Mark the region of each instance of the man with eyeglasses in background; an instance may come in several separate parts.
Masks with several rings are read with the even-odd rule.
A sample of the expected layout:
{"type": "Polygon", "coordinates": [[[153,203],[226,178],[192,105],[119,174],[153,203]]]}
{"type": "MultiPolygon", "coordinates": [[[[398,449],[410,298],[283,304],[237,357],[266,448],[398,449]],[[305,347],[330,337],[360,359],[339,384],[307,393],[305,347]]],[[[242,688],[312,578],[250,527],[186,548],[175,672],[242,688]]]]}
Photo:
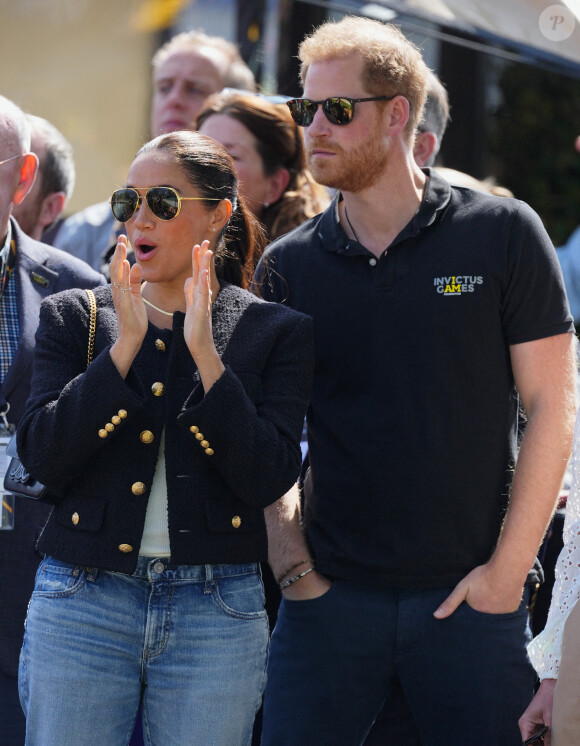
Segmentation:
{"type": "MultiPolygon", "coordinates": [[[[6,433],[18,423],[29,395],[35,334],[41,301],[50,294],[74,287],[91,288],[105,283],[105,278],[79,259],[31,238],[23,232],[11,214],[25,202],[37,176],[38,158],[31,150],[30,127],[25,115],[14,103],[0,95],[0,428],[4,437],[0,451],[5,469],[7,461],[4,457],[6,433]]],[[[18,695],[18,664],[24,629],[26,610],[32,592],[36,570],[41,558],[35,548],[37,538],[48,516],[49,508],[35,501],[12,497],[2,490],[2,528],[0,538],[0,746],[22,746],[25,740],[25,722],[18,695]]],[[[4,471],[0,469],[0,487],[3,483],[4,471]]],[[[34,220],[29,226],[36,227],[34,220]]]]}
{"type": "MultiPolygon", "coordinates": [[[[253,73],[241,57],[236,45],[220,37],[210,36],[200,31],[178,33],[158,49],[152,59],[153,75],[153,92],[151,108],[150,131],[152,137],[182,129],[193,129],[193,124],[207,97],[227,86],[255,92],[256,85],[253,73]]],[[[90,206],[66,219],[54,239],[54,245],[86,261],[95,268],[108,274],[108,265],[123,227],[114,220],[108,201],[90,206]]]]}
{"type": "Polygon", "coordinates": [[[299,47],[305,98],[288,103],[296,122],[303,126],[310,169],[318,182],[339,190],[330,208],[272,244],[266,251],[254,279],[266,299],[283,302],[314,317],[317,363],[308,416],[310,470],[304,481],[304,536],[299,525],[297,494],[290,493],[266,512],[272,568],[284,595],[271,645],[264,709],[263,746],[360,745],[394,682],[400,681],[425,745],[509,746],[519,742],[518,719],[533,690],[535,675],[527,657],[527,580],[555,503],[570,449],[575,412],[573,326],[555,253],[538,216],[524,203],[454,188],[430,169],[421,170],[413,160],[414,133],[422,112],[429,76],[419,51],[393,26],[349,16],[338,23],[324,23],[299,47]],[[529,421],[515,468],[518,394],[529,421]]]}

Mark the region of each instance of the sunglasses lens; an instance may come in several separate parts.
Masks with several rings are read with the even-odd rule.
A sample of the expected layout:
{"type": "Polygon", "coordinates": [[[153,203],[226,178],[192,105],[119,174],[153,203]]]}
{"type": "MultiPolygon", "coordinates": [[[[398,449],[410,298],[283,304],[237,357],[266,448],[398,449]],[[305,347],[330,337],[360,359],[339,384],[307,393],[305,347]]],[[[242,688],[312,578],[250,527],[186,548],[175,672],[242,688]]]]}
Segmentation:
{"type": "Polygon", "coordinates": [[[294,99],[287,102],[292,117],[296,124],[303,127],[309,126],[312,122],[317,108],[317,104],[307,99],[294,99]]]}
{"type": "Polygon", "coordinates": [[[177,194],[173,189],[166,187],[153,187],[147,191],[147,203],[152,213],[161,220],[168,221],[175,217],[179,211],[179,199],[177,194]]]}
{"type": "Polygon", "coordinates": [[[354,104],[349,99],[343,98],[333,97],[325,100],[323,106],[325,114],[330,122],[337,125],[344,125],[350,123],[352,120],[354,112],[354,104]]]}
{"type": "Polygon", "coordinates": [[[111,206],[113,214],[116,220],[123,223],[127,222],[133,215],[137,207],[139,199],[138,193],[132,189],[119,189],[113,193],[111,200],[111,206]]]}

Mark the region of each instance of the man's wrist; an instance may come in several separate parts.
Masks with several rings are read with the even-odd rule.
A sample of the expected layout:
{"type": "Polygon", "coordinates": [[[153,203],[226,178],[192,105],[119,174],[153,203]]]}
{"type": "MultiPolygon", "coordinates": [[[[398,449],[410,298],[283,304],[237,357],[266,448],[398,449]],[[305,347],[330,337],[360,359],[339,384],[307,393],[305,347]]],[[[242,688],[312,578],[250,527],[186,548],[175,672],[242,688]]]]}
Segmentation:
{"type": "Polygon", "coordinates": [[[314,570],[314,566],[312,566],[292,576],[280,584],[279,583],[280,590],[284,590],[300,580],[314,570]]]}

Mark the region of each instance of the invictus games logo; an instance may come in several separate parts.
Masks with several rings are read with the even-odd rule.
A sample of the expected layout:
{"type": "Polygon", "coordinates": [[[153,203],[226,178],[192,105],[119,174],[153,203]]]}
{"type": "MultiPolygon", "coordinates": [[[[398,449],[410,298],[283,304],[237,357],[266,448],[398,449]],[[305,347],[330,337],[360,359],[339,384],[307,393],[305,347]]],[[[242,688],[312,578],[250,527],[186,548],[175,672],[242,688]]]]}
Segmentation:
{"type": "Polygon", "coordinates": [[[548,6],[540,15],[539,22],[539,27],[541,32],[548,40],[557,42],[564,41],[570,37],[574,31],[575,27],[575,14],[567,7],[561,4],[548,6]]]}
{"type": "Polygon", "coordinates": [[[477,285],[483,284],[483,276],[460,275],[453,276],[434,278],[434,284],[437,293],[448,296],[457,296],[474,292],[477,285]]]}

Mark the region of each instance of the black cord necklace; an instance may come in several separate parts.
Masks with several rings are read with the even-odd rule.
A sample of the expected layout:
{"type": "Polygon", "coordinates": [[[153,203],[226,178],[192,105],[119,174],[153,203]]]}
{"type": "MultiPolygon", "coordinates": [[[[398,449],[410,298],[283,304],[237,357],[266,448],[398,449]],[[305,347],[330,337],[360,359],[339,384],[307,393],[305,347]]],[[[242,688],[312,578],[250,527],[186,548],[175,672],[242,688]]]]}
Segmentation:
{"type": "Polygon", "coordinates": [[[361,242],[356,233],[349,218],[346,206],[345,204],[344,210],[346,219],[355,239],[358,243],[362,245],[361,242]]]}

